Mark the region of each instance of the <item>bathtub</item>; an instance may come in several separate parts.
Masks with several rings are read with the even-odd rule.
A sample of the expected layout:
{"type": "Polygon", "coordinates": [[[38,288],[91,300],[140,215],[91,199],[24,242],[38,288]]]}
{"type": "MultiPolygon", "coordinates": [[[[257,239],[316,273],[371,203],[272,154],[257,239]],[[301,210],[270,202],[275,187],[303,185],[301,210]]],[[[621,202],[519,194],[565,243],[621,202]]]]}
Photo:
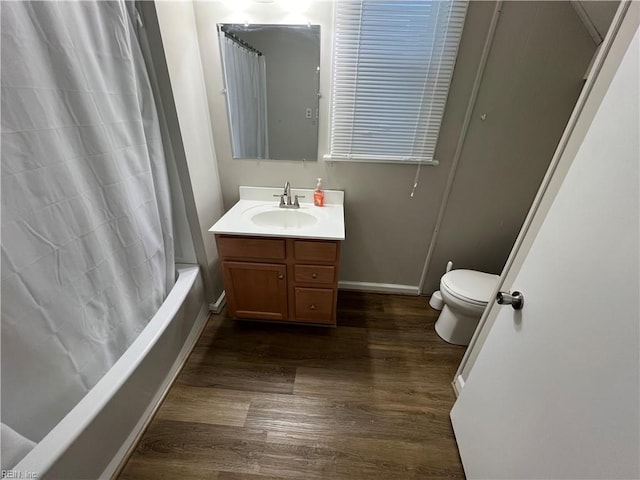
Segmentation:
{"type": "Polygon", "coordinates": [[[137,338],[106,374],[68,414],[10,471],[11,478],[89,479],[110,478],[115,474],[134,446],[196,342],[208,318],[208,309],[204,296],[202,280],[198,265],[177,265],[177,281],[158,311],[137,338]]]}

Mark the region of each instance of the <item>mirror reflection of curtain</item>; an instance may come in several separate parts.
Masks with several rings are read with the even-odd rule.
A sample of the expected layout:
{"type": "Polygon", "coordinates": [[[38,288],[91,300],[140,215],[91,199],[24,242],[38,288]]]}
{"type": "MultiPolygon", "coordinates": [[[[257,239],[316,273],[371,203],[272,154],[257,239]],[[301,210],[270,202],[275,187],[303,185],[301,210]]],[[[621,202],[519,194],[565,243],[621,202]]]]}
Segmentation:
{"type": "Polygon", "coordinates": [[[226,36],[224,32],[220,32],[225,74],[226,92],[229,110],[233,157],[238,158],[269,158],[268,149],[267,119],[266,82],[266,64],[264,56],[251,51],[226,36]]]}

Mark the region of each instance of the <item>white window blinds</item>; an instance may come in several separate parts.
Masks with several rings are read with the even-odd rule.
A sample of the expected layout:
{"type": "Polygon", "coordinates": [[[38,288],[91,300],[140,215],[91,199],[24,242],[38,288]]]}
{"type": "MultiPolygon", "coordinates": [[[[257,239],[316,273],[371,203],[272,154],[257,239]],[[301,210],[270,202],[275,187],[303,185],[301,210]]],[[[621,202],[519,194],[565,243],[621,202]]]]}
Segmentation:
{"type": "Polygon", "coordinates": [[[467,1],[421,0],[338,0],[336,4],[331,106],[330,153],[325,158],[335,160],[435,163],[434,153],[445,106],[467,8],[467,1]]]}

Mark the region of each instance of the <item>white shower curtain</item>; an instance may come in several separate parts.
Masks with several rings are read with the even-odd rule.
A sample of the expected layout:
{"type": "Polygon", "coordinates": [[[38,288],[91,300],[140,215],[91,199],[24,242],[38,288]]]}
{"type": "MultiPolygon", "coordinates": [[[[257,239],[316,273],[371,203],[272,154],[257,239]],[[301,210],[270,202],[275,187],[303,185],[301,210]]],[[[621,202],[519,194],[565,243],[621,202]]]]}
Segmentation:
{"type": "Polygon", "coordinates": [[[225,76],[227,102],[229,111],[233,158],[268,158],[267,104],[266,85],[266,63],[264,55],[259,55],[245,48],[229,38],[221,30],[220,38],[225,76]]]}
{"type": "Polygon", "coordinates": [[[2,359],[2,453],[10,452],[9,462],[16,462],[34,442],[39,442],[112,366],[156,312],[172,286],[175,278],[170,198],[156,112],[140,51],[123,1],[91,2],[1,2],[1,129],[2,359]]]}

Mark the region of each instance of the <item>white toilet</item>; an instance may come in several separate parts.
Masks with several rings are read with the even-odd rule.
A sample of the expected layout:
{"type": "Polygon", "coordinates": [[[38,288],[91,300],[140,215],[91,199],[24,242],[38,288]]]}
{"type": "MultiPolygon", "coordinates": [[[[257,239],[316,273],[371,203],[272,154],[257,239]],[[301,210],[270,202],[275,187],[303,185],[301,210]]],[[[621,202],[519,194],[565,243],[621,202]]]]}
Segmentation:
{"type": "Polygon", "coordinates": [[[444,306],[435,325],[435,330],[442,339],[449,343],[459,345],[468,345],[478,324],[483,312],[497,285],[500,276],[477,271],[460,269],[447,271],[441,279],[439,292],[434,293],[434,298],[442,298],[441,302],[432,302],[432,306],[437,307],[437,303],[444,306]]]}

